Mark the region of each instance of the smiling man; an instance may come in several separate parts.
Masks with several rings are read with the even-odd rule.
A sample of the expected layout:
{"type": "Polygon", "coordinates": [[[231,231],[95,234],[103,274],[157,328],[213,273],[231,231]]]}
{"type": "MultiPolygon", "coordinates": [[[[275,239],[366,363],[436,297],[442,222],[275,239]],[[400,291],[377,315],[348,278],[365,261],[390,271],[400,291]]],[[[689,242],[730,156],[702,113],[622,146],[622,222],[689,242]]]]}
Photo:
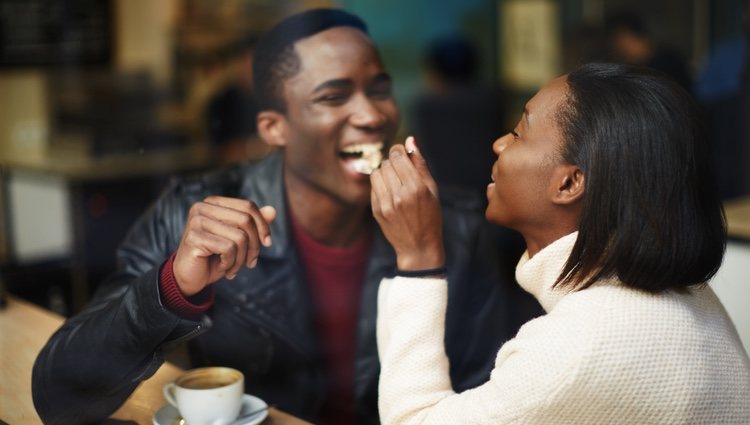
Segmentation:
{"type": "MultiPolygon", "coordinates": [[[[118,250],[119,268],[86,309],[66,322],[40,353],[33,372],[33,400],[44,423],[86,423],[110,416],[139,383],[157,371],[168,351],[187,342],[192,366],[219,365],[237,368],[246,374],[246,391],[288,412],[320,424],[378,423],[377,402],[378,361],[375,334],[376,296],[380,280],[396,271],[395,254],[377,226],[371,214],[369,173],[379,165],[383,150],[391,146],[400,118],[392,93],[392,83],[361,19],[338,9],[314,9],[285,19],[261,38],[255,53],[254,78],[261,111],[257,116],[258,132],[267,143],[280,148],[266,159],[175,184],[136,223],[118,250]]],[[[518,324],[509,322],[505,283],[499,280],[495,253],[481,213],[481,200],[459,199],[443,193],[447,265],[448,275],[471,285],[452,287],[447,313],[445,346],[457,392],[486,381],[500,343],[514,334],[518,324]]]]}

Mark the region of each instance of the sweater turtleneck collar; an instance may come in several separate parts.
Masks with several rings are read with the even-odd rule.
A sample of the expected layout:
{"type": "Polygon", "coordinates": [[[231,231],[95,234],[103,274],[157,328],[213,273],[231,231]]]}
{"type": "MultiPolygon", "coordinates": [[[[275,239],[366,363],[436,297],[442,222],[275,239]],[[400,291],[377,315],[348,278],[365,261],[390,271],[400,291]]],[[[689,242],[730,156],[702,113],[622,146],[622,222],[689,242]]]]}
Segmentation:
{"type": "Polygon", "coordinates": [[[556,281],[569,257],[578,235],[576,231],[557,240],[541,250],[530,259],[527,249],[520,259],[516,268],[516,278],[522,288],[534,296],[547,313],[551,311],[559,300],[571,291],[566,288],[559,289],[551,287],[556,281]]]}

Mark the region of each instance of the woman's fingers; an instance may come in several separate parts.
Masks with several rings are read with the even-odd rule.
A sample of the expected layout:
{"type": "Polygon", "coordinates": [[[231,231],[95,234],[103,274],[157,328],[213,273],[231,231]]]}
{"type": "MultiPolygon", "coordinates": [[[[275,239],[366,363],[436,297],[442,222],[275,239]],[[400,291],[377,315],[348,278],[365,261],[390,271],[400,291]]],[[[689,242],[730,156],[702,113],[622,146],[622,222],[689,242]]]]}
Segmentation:
{"type": "Polygon", "coordinates": [[[417,171],[421,177],[421,179],[429,189],[433,195],[438,196],[437,190],[437,186],[430,172],[426,161],[418,147],[415,139],[412,135],[406,139],[404,147],[417,171]]]}
{"type": "Polygon", "coordinates": [[[383,168],[384,162],[379,169],[376,169],[371,175],[371,200],[373,213],[378,221],[384,219],[386,214],[392,210],[392,200],[389,189],[383,175],[383,168]]]}
{"type": "MultiPolygon", "coordinates": [[[[436,187],[423,159],[416,150],[409,155],[405,146],[397,145],[391,148],[388,159],[371,176],[372,193],[371,197],[373,212],[384,233],[396,252],[399,267],[420,268],[427,268],[444,263],[444,250],[442,244],[442,220],[436,187]]],[[[409,140],[409,146],[413,145],[413,140],[409,140]]]]}

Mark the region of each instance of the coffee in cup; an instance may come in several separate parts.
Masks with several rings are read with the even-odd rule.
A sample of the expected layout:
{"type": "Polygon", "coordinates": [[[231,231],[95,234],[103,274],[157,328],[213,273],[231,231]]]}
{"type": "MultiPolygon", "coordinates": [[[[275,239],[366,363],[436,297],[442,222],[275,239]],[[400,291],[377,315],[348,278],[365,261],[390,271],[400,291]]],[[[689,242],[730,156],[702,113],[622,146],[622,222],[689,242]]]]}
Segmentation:
{"type": "Polygon", "coordinates": [[[189,370],[174,381],[164,386],[164,395],[167,401],[175,407],[188,425],[222,425],[227,424],[236,419],[241,409],[244,390],[244,377],[242,373],[235,369],[224,367],[208,367],[189,370]]]}

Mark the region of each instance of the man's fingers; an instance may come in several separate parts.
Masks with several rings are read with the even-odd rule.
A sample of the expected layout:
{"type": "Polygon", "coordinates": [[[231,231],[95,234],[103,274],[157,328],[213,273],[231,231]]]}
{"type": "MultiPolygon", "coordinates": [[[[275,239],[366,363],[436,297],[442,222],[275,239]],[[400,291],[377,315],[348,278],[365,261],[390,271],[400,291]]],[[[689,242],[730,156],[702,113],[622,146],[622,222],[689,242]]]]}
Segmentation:
{"type": "MultiPolygon", "coordinates": [[[[231,270],[236,266],[237,258],[237,246],[230,240],[216,235],[210,232],[201,230],[196,230],[191,232],[186,241],[191,248],[189,251],[193,256],[209,258],[215,255],[218,260],[216,266],[219,271],[229,276],[237,273],[231,273],[231,270]]],[[[242,262],[238,264],[241,266],[242,262]]]]}
{"type": "Polygon", "coordinates": [[[276,214],[276,209],[272,206],[264,206],[259,209],[259,210],[265,221],[269,224],[276,218],[277,212],[276,214]]]}
{"type": "MultiPolygon", "coordinates": [[[[239,272],[243,264],[250,267],[258,255],[260,248],[257,235],[253,230],[253,234],[248,234],[246,230],[206,217],[195,217],[195,219],[202,232],[209,234],[213,237],[217,237],[231,242],[234,246],[232,251],[236,257],[232,261],[232,266],[227,271],[227,276],[234,276],[239,272]]],[[[220,252],[213,252],[216,254],[225,254],[220,252]]]]}
{"type": "Polygon", "coordinates": [[[274,221],[277,215],[276,209],[271,206],[265,206],[261,207],[259,211],[264,220],[267,225],[268,233],[263,237],[262,242],[264,246],[271,246],[272,242],[270,231],[270,227],[268,225],[274,221]]]}
{"type": "Polygon", "coordinates": [[[271,246],[271,241],[270,228],[269,224],[276,217],[276,212],[274,208],[270,206],[265,206],[259,209],[255,203],[251,201],[243,199],[215,196],[211,196],[205,199],[204,203],[215,208],[204,214],[209,215],[215,214],[215,218],[233,225],[244,228],[248,226],[247,216],[252,217],[257,233],[259,239],[264,246],[271,246]]]}

